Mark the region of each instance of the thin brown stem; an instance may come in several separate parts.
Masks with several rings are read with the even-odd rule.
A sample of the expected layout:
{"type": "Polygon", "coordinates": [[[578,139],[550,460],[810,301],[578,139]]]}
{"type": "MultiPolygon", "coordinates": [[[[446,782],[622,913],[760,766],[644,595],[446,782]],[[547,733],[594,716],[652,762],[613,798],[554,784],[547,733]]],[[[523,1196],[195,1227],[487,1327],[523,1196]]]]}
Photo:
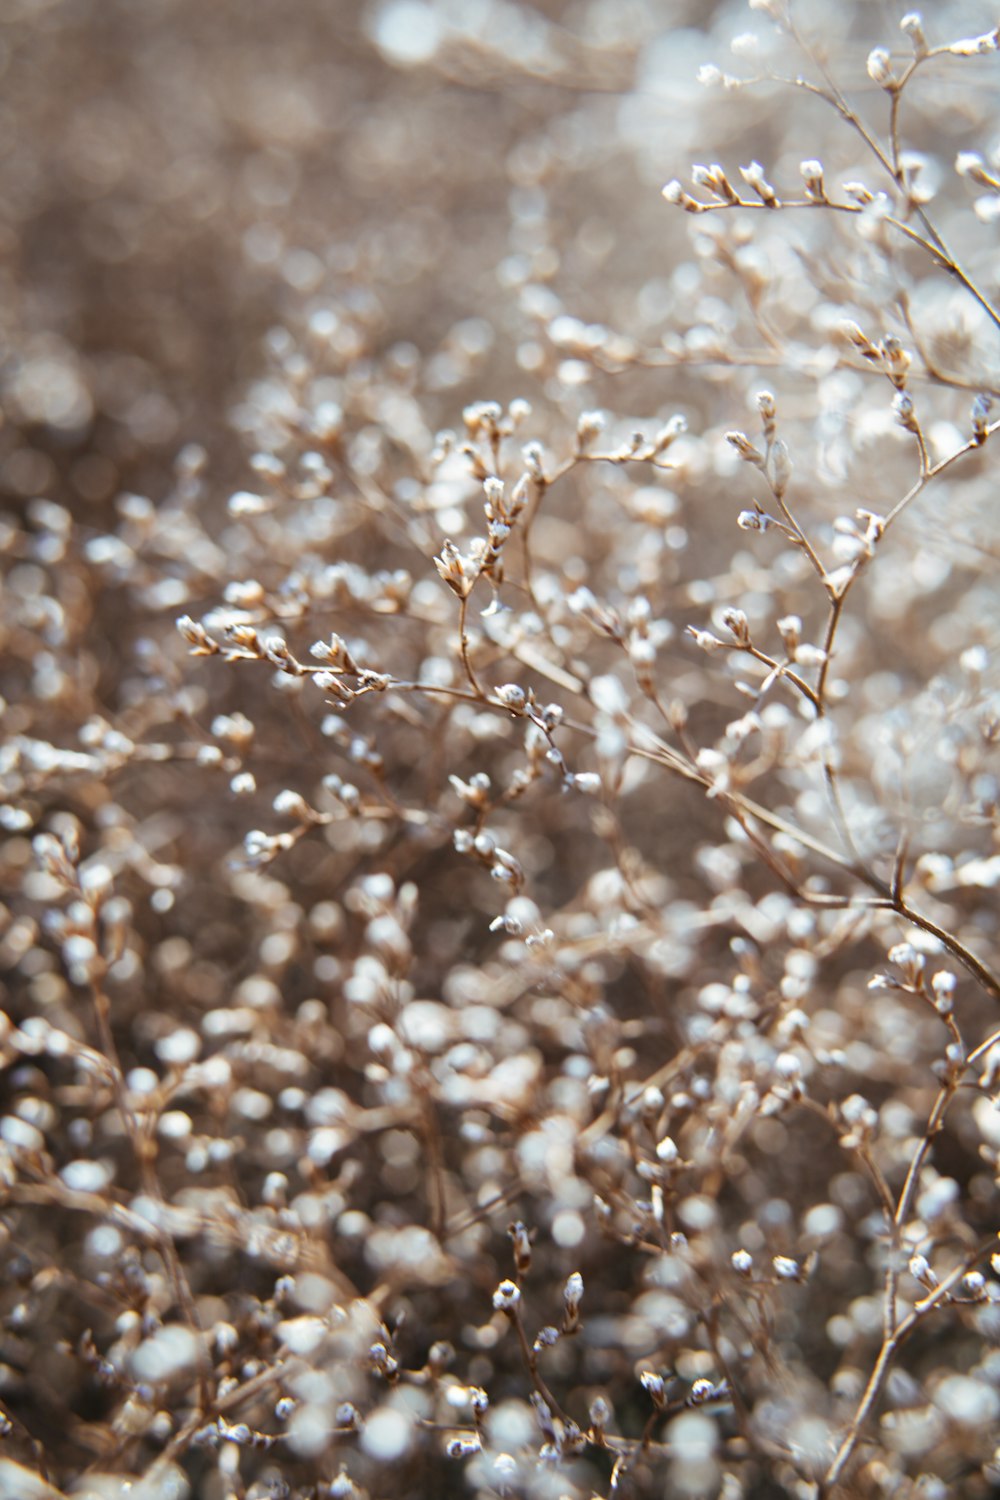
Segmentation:
{"type": "MultiPolygon", "coordinates": [[[[145,1133],[129,1102],[122,1067],[110,1021],[110,1000],[101,984],[95,979],[90,988],[100,1048],[108,1062],[118,1110],[137,1164],[144,1193],[157,1202],[163,1203],[163,1193],[155,1167],[155,1144],[145,1133]]],[[[207,1410],[211,1399],[211,1365],[203,1345],[203,1331],[191,1290],[172,1238],[165,1229],[157,1229],[156,1238],[177,1302],[188,1325],[198,1337],[198,1374],[201,1410],[207,1410]]]]}
{"type": "Polygon", "coordinates": [[[478,698],[484,698],[483,690],[478,680],[471,661],[467,628],[468,595],[460,599],[459,632],[460,636],[460,651],[462,663],[474,695],[478,698]]]}
{"type": "Polygon", "coordinates": [[[915,1304],[911,1312],[889,1336],[883,1338],[873,1369],[856,1411],[823,1481],[825,1494],[840,1481],[879,1398],[899,1348],[914,1331],[926,1315],[942,1306],[952,1291],[962,1279],[992,1248],[992,1240],[989,1245],[981,1246],[961,1263],[931,1292],[915,1304]]]}

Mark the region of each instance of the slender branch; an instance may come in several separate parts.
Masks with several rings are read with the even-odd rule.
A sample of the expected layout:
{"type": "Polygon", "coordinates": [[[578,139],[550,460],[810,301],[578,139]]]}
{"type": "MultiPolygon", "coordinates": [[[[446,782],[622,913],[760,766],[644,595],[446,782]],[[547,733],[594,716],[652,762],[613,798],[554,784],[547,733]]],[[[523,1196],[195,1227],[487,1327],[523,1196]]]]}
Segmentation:
{"type": "Polygon", "coordinates": [[[940,1284],[914,1305],[912,1311],[889,1336],[884,1337],[870,1378],[844,1438],[822,1482],[821,1494],[826,1495],[839,1481],[854,1452],[863,1430],[879,1398],[898,1350],[929,1313],[939,1309],[962,1279],[992,1248],[996,1241],[990,1241],[965,1258],[940,1284]]]}

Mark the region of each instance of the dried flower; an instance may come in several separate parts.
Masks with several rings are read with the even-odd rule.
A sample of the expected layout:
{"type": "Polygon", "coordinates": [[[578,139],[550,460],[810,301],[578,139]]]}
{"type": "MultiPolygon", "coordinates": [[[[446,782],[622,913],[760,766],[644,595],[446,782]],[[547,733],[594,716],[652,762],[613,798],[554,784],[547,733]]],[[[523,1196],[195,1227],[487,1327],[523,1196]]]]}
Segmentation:
{"type": "Polygon", "coordinates": [[[870,78],[881,87],[889,89],[894,88],[896,82],[889,53],[883,48],[875,48],[870,53],[867,60],[867,71],[870,78]]]}
{"type": "Polygon", "coordinates": [[[395,1493],[435,1448],[468,1464],[469,1493],[706,1493],[905,1491],[910,1500],[993,1479],[1000,1262],[982,1242],[987,1185],[1000,1164],[1000,1040],[989,1014],[1000,988],[989,900],[1000,884],[993,464],[997,309],[982,236],[1000,217],[1000,166],[982,70],[1000,50],[1000,28],[965,37],[939,6],[933,48],[916,11],[866,59],[828,20],[799,27],[783,0],[753,0],[771,24],[733,38],[736,78],[706,49],[699,90],[647,87],[660,62],[653,3],[627,7],[641,67],[600,39],[614,5],[593,5],[569,42],[544,7],[479,4],[254,7],[252,26],[204,25],[197,0],[171,0],[156,36],[126,47],[89,7],[20,2],[6,8],[0,243],[26,250],[4,258],[0,656],[0,1178],[4,1340],[1,1490],[78,1492],[95,1460],[140,1490],[297,1500],[395,1493]],[[707,142],[740,137],[728,93],[768,89],[770,170],[714,160],[707,142]],[[659,198],[647,186],[679,110],[691,151],[659,198]],[[609,157],[608,97],[621,103],[609,157]]]}
{"type": "Polygon", "coordinates": [[[519,1305],[521,1295],[519,1287],[513,1282],[509,1280],[503,1280],[498,1285],[493,1295],[493,1305],[496,1310],[511,1312],[519,1305]]]}

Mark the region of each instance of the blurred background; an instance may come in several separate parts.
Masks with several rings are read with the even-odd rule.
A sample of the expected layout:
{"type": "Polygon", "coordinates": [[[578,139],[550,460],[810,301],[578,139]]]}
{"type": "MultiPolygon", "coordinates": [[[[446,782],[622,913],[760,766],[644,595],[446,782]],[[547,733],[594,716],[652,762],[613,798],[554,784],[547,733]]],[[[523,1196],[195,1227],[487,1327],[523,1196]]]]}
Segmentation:
{"type": "MultiPolygon", "coordinates": [[[[702,64],[727,60],[731,40],[759,20],[743,6],[688,0],[371,0],[259,0],[5,0],[0,17],[0,379],[12,430],[0,435],[0,488],[15,499],[46,493],[96,520],[121,489],[164,490],[164,464],[188,441],[206,443],[221,485],[236,465],[226,414],[261,363],[260,339],[271,324],[338,290],[377,292],[386,338],[431,347],[459,323],[459,355],[482,358],[509,325],[519,284],[550,284],[577,315],[633,328],[658,321],[668,303],[684,226],[660,201],[658,188],[692,161],[766,154],[788,109],[766,90],[721,97],[696,82],[702,64]]],[[[858,2],[839,6],[836,47],[895,32],[898,6],[858,2]]],[[[503,395],[512,378],[511,349],[492,350],[485,396],[503,395]]],[[[965,26],[988,23],[987,6],[952,6],[965,26]]],[[[823,6],[798,6],[806,30],[822,16],[823,6]]],[[[520,383],[531,374],[531,350],[522,352],[520,383]]]]}
{"type": "MultiPolygon", "coordinates": [[[[731,86],[760,72],[795,74],[802,59],[768,24],[765,5],[650,0],[1,0],[0,30],[0,539],[9,558],[5,733],[118,754],[113,734],[195,740],[221,711],[260,719],[260,802],[230,796],[209,763],[122,761],[120,777],[35,774],[27,823],[10,820],[0,875],[12,911],[58,901],[34,879],[29,825],[72,815],[136,899],[135,944],[115,1002],[125,1064],[161,1065],[156,1047],[182,1017],[194,1025],[232,998],[303,1050],[315,1072],[367,1102],[374,1091],[366,1038],[308,1022],[317,991],[342,1008],[339,960],[355,940],[327,898],[373,867],[426,878],[418,987],[456,1012],[507,1008],[495,1055],[531,1060],[534,1036],[557,1085],[564,1050],[584,1052],[575,1009],[607,1003],[632,1028],[636,1073],[677,1055],[703,984],[731,978],[728,916],[699,952],[692,916],[731,900],[778,974],[773,925],[752,904],[773,884],[736,845],[711,846],[723,822],[700,790],[647,794],[637,773],[624,800],[624,834],[663,875],[649,907],[677,929],[652,958],[611,956],[524,1030],[495,963],[495,887],[455,858],[446,813],[436,846],[394,835],[307,841],[256,885],[228,856],[282,787],[312,792],[322,773],[354,752],[254,676],[189,661],[174,618],[214,606],[230,580],[291,573],[311,544],[308,498],[274,520],[275,547],[225,509],[295,381],[312,319],[339,310],[331,362],[349,413],[351,483],[376,475],[400,506],[413,501],[438,427],[457,427],[470,400],[528,397],[555,452],[565,452],[581,410],[610,408],[615,436],[681,411],[691,430],[672,493],[612,471],[573,477],[547,508],[543,561],[567,588],[587,577],[621,604],[645,590],[674,634],[662,681],[691,706],[700,744],[746,707],[723,668],[707,670],[682,628],[738,597],[756,625],[773,626],[773,587],[815,627],[817,581],[781,561],[767,572],[734,524],[750,486],[724,441],[728,427],[758,425],[753,393],[773,383],[811,520],[825,527],[863,503],[888,510],[912,479],[913,454],[891,413],[892,389],[844,359],[833,332],[844,316],[907,336],[891,288],[907,286],[932,357],[969,380],[930,392],[928,432],[936,456],[962,446],[974,390],[998,383],[994,332],[927,257],[868,241],[825,214],[688,217],[663,203],[660,188],[696,163],[762,161],[773,181],[800,190],[800,159],[822,157],[830,181],[878,179],[863,146],[820,100],[773,85],[731,86]]],[[[975,835],[955,815],[975,801],[956,774],[948,693],[917,702],[934,670],[961,680],[954,697],[969,718],[993,659],[956,665],[995,614],[995,486],[975,455],[915,521],[889,588],[858,584],[837,663],[850,683],[858,822],[874,858],[891,861],[900,824],[917,809],[929,847],[959,856],[990,841],[989,783],[975,835]],[[894,733],[923,775],[907,786],[887,746],[894,733]],[[956,802],[938,828],[939,769],[956,802]]],[[[930,69],[905,102],[904,134],[936,191],[935,213],[994,294],[996,216],[951,168],[963,149],[995,153],[995,58],[930,69]]],[[[883,1026],[855,1069],[876,1091],[909,1090],[938,1043],[885,1000],[875,1015],[864,985],[885,944],[841,956],[836,937],[823,970],[833,1045],[883,1026]]],[[[608,853],[577,804],[553,794],[522,842],[546,914],[575,899],[605,921],[608,853]]],[[[885,99],[864,69],[872,45],[901,48],[902,3],[802,0],[796,22],[867,117],[884,121],[885,99]]],[[[773,1131],[759,1175],[736,1171],[727,1217],[740,1229],[819,1190],[812,1137],[773,1131]]],[[[521,751],[457,730],[454,761],[403,718],[390,730],[396,791],[449,798],[447,771],[513,766],[521,751]]],[[[7,943],[15,1018],[44,1013],[85,1034],[75,994],[25,918],[23,944],[7,943]]],[[[796,1376],[838,1359],[823,1342],[826,1313],[857,1296],[856,1244],[843,1236],[817,1314],[789,1324],[796,1376]]],[[[400,1203],[423,1192],[423,1160],[369,1144],[358,1198],[394,1233],[400,1203]]],[[[347,506],[311,550],[383,567],[383,533],[347,506]]],[[[222,1108],[200,1130],[245,1132],[239,1185],[252,1203],[275,1158],[252,1114],[232,1125],[222,1108]]],[[[38,1364],[22,1409],[57,1444],[49,1391],[70,1387],[69,1363],[38,1364]]],[[[462,1316],[471,1328],[510,1254],[498,1216],[489,1263],[469,1241],[482,1284],[463,1286],[462,1316]]],[[[220,1307],[239,1277],[255,1295],[274,1276],[230,1250],[203,1274],[220,1307]]],[[[70,1231],[40,1211],[18,1225],[36,1267],[59,1263],[70,1231]]],[[[990,3],[935,5],[933,43],[995,25],[990,3]]],[[[633,1289],[615,1248],[600,1242],[593,1261],[620,1312],[633,1289]]],[[[502,1174],[455,1138],[452,1167],[485,1193],[502,1174]]],[[[793,764],[781,792],[807,825],[816,812],[815,781],[793,764]]],[[[439,520],[444,531],[481,528],[481,496],[465,494],[439,520]]],[[[58,1326],[74,1346],[96,1314],[67,1292],[58,1326]]],[[[974,889],[965,909],[976,946],[991,943],[995,916],[974,889]]],[[[598,1354],[586,1378],[635,1385],[625,1356],[598,1354]]],[[[565,1162],[535,1192],[538,1223],[555,1219],[565,1162]]],[[[77,1390],[67,1469],[79,1464],[91,1413],[77,1390]]],[[[163,1170],[168,1197],[202,1176],[178,1155],[163,1170]]],[[[359,1281],[377,1279],[356,1238],[337,1252],[359,1281]]],[[[571,1239],[545,1262],[555,1294],[577,1251],[571,1239]]],[[[427,630],[438,660],[452,648],[447,610],[427,630]]],[[[612,671],[620,657],[601,639],[586,646],[594,670],[612,671]]],[[[394,650],[409,624],[374,611],[394,650]]],[[[426,1317],[448,1334],[451,1291],[426,1317]]],[[[971,1136],[955,1175],[977,1171],[971,1136]]],[[[851,1225],[865,1187],[843,1196],[851,1225]]],[[[40,1071],[18,1087],[45,1093],[40,1071]]],[[[315,440],[296,432],[293,460],[315,440]]]]}

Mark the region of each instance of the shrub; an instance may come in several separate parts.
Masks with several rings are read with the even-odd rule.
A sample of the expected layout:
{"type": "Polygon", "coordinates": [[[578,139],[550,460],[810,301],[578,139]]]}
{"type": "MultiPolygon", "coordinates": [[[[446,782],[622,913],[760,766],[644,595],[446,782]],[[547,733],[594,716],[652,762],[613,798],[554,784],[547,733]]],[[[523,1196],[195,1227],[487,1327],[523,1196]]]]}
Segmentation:
{"type": "MultiPolygon", "coordinates": [[[[843,7],[843,46],[817,39],[824,19],[758,0],[729,72],[702,66],[700,103],[681,80],[733,24],[720,9],[711,38],[662,24],[656,7],[405,4],[256,18],[237,39],[186,3],[121,20],[132,54],[100,75],[69,144],[25,82],[41,143],[19,146],[10,224],[58,244],[29,189],[57,161],[71,183],[55,219],[80,231],[69,314],[60,314],[43,254],[36,302],[11,315],[5,368],[4,829],[1,1407],[3,1494],[312,1499],[358,1495],[986,1496],[997,1481],[1000,1303],[995,1223],[998,1107],[996,525],[993,518],[1000,154],[988,122],[1000,29],[962,39],[909,13],[887,41],[864,6],[843,7]],[[208,327],[235,340],[239,400],[164,264],[196,222],[218,294],[208,327]],[[123,298],[150,322],[142,356],[98,275],[107,325],[87,331],[86,284],[118,256],[133,270],[123,298]],[[341,148],[337,223],[315,201],[333,141],[341,148]],[[678,169],[678,142],[705,156],[655,193],[651,174],[678,169]],[[149,151],[173,174],[154,190],[149,151]]],[[[23,2],[5,23],[13,64],[68,79],[72,19],[23,2]]],[[[79,12],[96,59],[115,55],[97,6],[79,12]]]]}

